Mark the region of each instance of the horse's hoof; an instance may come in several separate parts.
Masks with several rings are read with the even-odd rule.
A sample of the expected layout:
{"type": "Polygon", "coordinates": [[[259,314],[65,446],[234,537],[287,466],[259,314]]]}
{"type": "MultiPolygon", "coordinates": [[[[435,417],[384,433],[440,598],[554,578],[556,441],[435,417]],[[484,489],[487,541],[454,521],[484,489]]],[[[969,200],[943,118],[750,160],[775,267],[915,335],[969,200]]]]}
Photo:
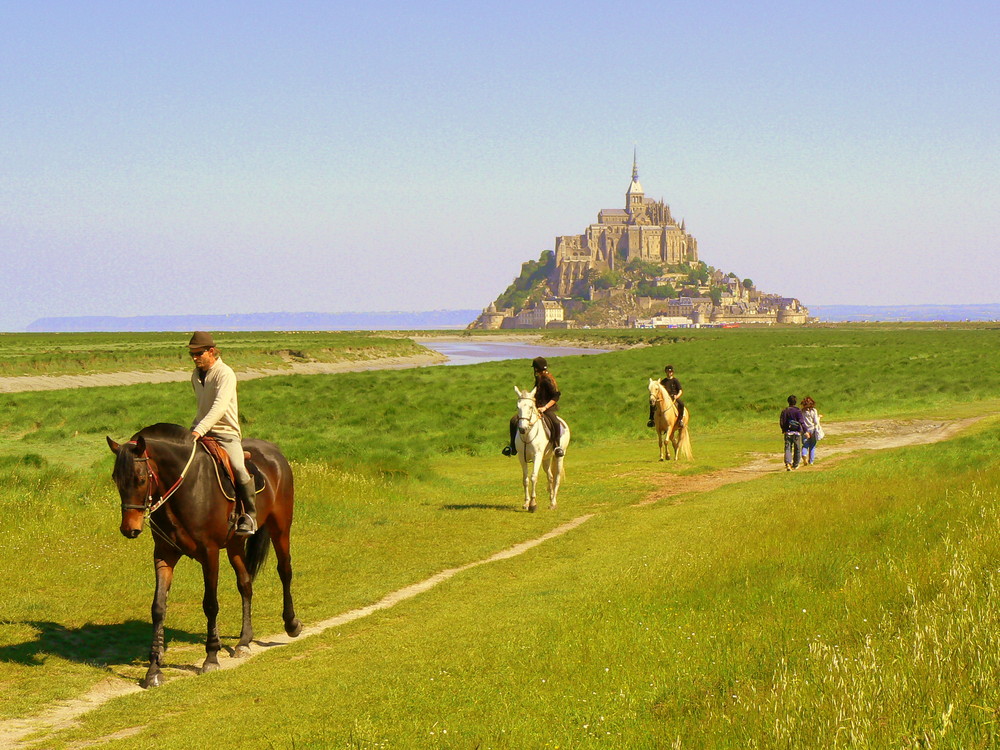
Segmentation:
{"type": "Polygon", "coordinates": [[[233,654],[233,658],[245,658],[251,656],[251,651],[249,646],[243,645],[238,645],[234,650],[233,654]]]}
{"type": "Polygon", "coordinates": [[[296,617],[290,624],[286,624],[285,630],[287,635],[291,637],[296,637],[300,634],[302,629],[302,625],[301,621],[296,617]]]}
{"type": "Polygon", "coordinates": [[[218,662],[212,662],[206,661],[203,665],[200,670],[200,674],[204,674],[218,670],[220,666],[218,662]]]}
{"type": "Polygon", "coordinates": [[[140,686],[145,689],[155,688],[162,684],[162,675],[159,671],[153,674],[147,674],[145,678],[140,682],[140,686]]]}
{"type": "Polygon", "coordinates": [[[537,508],[538,507],[534,504],[533,504],[529,506],[528,510],[532,513],[536,512],[537,508]]]}

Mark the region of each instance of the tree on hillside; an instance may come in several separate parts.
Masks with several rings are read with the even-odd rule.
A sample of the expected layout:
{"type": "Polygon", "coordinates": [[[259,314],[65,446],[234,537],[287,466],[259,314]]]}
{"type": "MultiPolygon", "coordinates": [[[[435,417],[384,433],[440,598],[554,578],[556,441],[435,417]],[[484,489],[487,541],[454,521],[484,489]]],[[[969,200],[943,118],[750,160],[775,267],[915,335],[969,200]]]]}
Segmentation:
{"type": "Polygon", "coordinates": [[[742,285],[746,290],[751,290],[754,288],[754,284],[752,280],[748,278],[742,280],[742,285]]]}
{"type": "Polygon", "coordinates": [[[555,256],[552,250],[544,250],[537,261],[529,261],[522,264],[521,273],[496,300],[495,304],[498,309],[503,309],[508,307],[518,310],[522,309],[528,301],[530,296],[534,295],[538,298],[544,297],[547,280],[555,265],[555,256]]]}

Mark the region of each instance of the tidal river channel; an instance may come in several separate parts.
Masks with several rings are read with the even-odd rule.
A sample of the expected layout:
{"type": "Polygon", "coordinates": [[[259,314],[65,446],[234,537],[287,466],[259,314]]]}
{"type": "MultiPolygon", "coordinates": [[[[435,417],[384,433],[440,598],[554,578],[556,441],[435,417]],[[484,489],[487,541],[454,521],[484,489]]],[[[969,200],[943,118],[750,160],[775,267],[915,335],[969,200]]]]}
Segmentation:
{"type": "Polygon", "coordinates": [[[450,359],[442,365],[465,365],[483,362],[517,359],[525,359],[526,369],[533,358],[540,356],[548,358],[553,357],[607,353],[608,350],[589,348],[539,345],[505,341],[489,341],[473,340],[467,341],[445,340],[418,341],[421,345],[445,355],[450,359]]]}

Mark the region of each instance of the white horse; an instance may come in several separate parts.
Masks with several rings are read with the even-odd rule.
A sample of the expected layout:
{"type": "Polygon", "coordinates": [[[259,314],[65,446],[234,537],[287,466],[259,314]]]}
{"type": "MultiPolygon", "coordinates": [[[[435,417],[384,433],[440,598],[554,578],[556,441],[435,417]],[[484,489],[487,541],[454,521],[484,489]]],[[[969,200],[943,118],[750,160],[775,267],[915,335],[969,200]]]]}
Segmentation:
{"type": "MultiPolygon", "coordinates": [[[[524,509],[534,513],[536,509],[536,487],[539,470],[544,464],[548,481],[550,500],[550,509],[556,508],[559,487],[564,476],[564,456],[554,456],[554,448],[551,444],[543,418],[535,403],[535,389],[528,391],[513,386],[518,398],[517,405],[517,433],[515,437],[515,445],[522,469],[524,491],[525,495],[524,509]],[[529,461],[532,465],[529,474],[529,461]]],[[[562,429],[559,444],[564,453],[570,441],[570,431],[564,420],[557,416],[561,423],[562,429]]]]}
{"type": "Polygon", "coordinates": [[[670,445],[674,450],[674,459],[683,458],[689,459],[693,458],[689,435],[688,424],[691,410],[686,406],[682,420],[677,420],[678,412],[677,407],[672,397],[658,380],[650,379],[648,387],[650,402],[655,408],[654,418],[659,444],[660,460],[670,460],[670,445]]]}

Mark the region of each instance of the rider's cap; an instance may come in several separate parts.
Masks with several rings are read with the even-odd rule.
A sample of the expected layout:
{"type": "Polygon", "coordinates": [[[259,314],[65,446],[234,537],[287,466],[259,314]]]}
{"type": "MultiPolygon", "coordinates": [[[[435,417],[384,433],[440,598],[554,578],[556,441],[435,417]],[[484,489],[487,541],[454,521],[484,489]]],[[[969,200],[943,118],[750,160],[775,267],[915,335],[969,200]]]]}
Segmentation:
{"type": "Polygon", "coordinates": [[[547,369],[547,360],[543,357],[537,357],[532,360],[532,364],[533,368],[537,371],[541,371],[547,369]]]}
{"type": "Polygon", "coordinates": [[[210,333],[202,331],[196,331],[192,336],[187,347],[192,350],[199,349],[214,348],[216,345],[213,337],[210,333]]]}
{"type": "Polygon", "coordinates": [[[673,370],[674,369],[672,365],[667,365],[665,368],[665,372],[672,372],[673,370]]]}

